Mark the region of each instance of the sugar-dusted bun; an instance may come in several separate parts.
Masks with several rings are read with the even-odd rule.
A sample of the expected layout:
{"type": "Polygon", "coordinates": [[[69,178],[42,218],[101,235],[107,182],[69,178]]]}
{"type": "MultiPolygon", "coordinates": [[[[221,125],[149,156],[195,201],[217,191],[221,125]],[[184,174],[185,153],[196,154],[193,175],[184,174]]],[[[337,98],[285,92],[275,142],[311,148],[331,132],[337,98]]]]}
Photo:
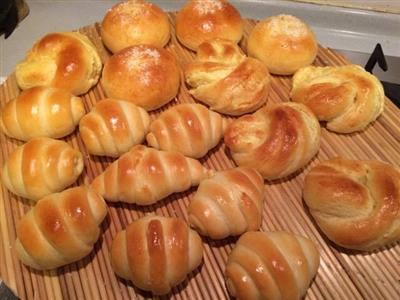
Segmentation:
{"type": "Polygon", "coordinates": [[[209,39],[218,38],[228,39],[237,43],[241,40],[243,33],[243,26],[241,16],[238,10],[226,0],[189,0],[186,4],[178,13],[176,19],[176,35],[178,39],[183,45],[192,50],[196,50],[200,44],[209,39]]]}
{"type": "Polygon", "coordinates": [[[106,63],[103,70],[102,83],[103,88],[106,94],[109,98],[120,99],[124,99],[142,107],[148,111],[156,109],[162,106],[171,100],[177,95],[180,84],[180,70],[176,58],[168,51],[162,48],[148,45],[139,45],[126,48],[112,56],[106,63]]]}
{"type": "Polygon", "coordinates": [[[89,39],[83,34],[76,32],[64,32],[60,33],[52,33],[45,36],[35,43],[25,59],[16,66],[16,78],[19,86],[22,90],[37,86],[51,86],[65,89],[75,95],[84,94],[93,86],[98,82],[101,73],[102,63],[95,47],[89,39]]]}
{"type": "Polygon", "coordinates": [[[283,103],[267,105],[251,115],[245,115],[234,121],[230,124],[225,132],[224,139],[225,143],[230,150],[234,160],[239,166],[243,166],[255,168],[266,179],[271,180],[285,177],[295,172],[305,166],[319,150],[320,140],[320,126],[318,121],[311,111],[304,105],[298,103],[288,102],[283,103]]]}
{"type": "Polygon", "coordinates": [[[104,45],[112,52],[115,53],[127,47],[142,44],[153,45],[159,47],[164,47],[170,39],[170,26],[168,18],[166,14],[162,9],[155,5],[142,0],[133,0],[122,2],[115,5],[108,11],[103,20],[101,27],[101,34],[104,45]]]}
{"type": "Polygon", "coordinates": [[[185,71],[186,82],[193,88],[189,91],[196,99],[210,106],[211,109],[229,115],[240,115],[253,112],[259,108],[266,102],[270,89],[270,75],[266,66],[260,61],[256,59],[246,57],[241,51],[238,45],[232,41],[221,39],[213,39],[203,43],[198,47],[196,59],[188,65],[185,71]]]}
{"type": "Polygon", "coordinates": [[[293,77],[293,85],[291,93],[292,100],[307,105],[321,121],[327,121],[327,129],[341,133],[348,133],[363,130],[383,112],[384,106],[384,91],[381,82],[373,75],[367,72],[359,66],[355,65],[345,65],[347,66],[327,67],[318,67],[310,66],[300,69],[293,77]]]}
{"type": "Polygon", "coordinates": [[[310,210],[311,214],[320,228],[330,240],[342,247],[366,251],[373,250],[400,240],[400,171],[391,165],[378,161],[367,161],[349,160],[341,158],[335,158],[321,163],[310,171],[305,178],[303,197],[310,210]]]}
{"type": "Polygon", "coordinates": [[[301,20],[291,15],[280,15],[273,16],[259,22],[252,31],[248,39],[247,49],[248,55],[259,59],[265,63],[272,74],[287,75],[292,74],[302,67],[309,65],[315,60],[318,49],[318,45],[314,34],[310,28],[301,20]]]}

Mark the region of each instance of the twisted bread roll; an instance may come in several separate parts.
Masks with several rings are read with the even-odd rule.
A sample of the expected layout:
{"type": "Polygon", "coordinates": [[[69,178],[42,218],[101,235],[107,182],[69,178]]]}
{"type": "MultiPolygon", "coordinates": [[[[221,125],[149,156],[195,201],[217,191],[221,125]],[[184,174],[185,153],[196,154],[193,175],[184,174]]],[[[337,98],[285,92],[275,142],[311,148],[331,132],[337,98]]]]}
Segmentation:
{"type": "Polygon", "coordinates": [[[239,235],[247,231],[258,230],[261,225],[264,196],[264,181],[258,172],[253,169],[240,167],[229,170],[218,172],[212,177],[201,182],[188,208],[189,222],[191,226],[197,230],[200,234],[208,236],[214,239],[222,239],[232,235],[239,235]]]}
{"type": "Polygon", "coordinates": [[[83,161],[81,153],[73,148],[65,142],[48,138],[36,138],[29,141],[25,144],[17,148],[10,154],[3,167],[2,180],[7,189],[13,193],[19,196],[36,201],[45,196],[62,190],[76,181],[83,169],[83,161]]]}
{"type": "Polygon", "coordinates": [[[77,261],[89,254],[98,238],[100,233],[99,226],[105,217],[107,212],[106,205],[103,199],[91,189],[82,186],[68,189],[60,193],[52,194],[41,199],[19,222],[17,226],[17,239],[15,245],[16,252],[20,260],[26,265],[38,270],[52,269],[77,261]]]}
{"type": "Polygon", "coordinates": [[[304,167],[318,151],[320,142],[320,127],[318,121],[313,114],[306,106],[296,103],[282,103],[270,105],[259,110],[253,114],[241,117],[229,125],[224,136],[225,143],[230,150],[234,161],[240,166],[245,166],[254,168],[261,173],[264,178],[270,180],[285,177],[304,167]]]}
{"type": "Polygon", "coordinates": [[[185,73],[186,82],[193,88],[189,91],[196,99],[210,106],[211,109],[229,115],[240,115],[254,111],[261,107],[266,101],[270,90],[270,85],[271,79],[267,68],[262,62],[252,58],[247,58],[241,51],[238,45],[231,41],[219,39],[215,39],[204,42],[200,45],[197,51],[196,59],[186,68],[185,73]]]}
{"type": "Polygon", "coordinates": [[[150,125],[150,132],[146,137],[148,144],[154,148],[171,151],[177,151],[188,157],[197,158],[203,157],[208,151],[216,146],[220,141],[227,125],[227,120],[222,118],[219,114],[211,111],[199,104],[179,104],[165,111],[155,120],[150,125]]]}
{"type": "Polygon", "coordinates": [[[230,294],[238,299],[252,300],[253,299],[300,299],[305,295],[308,288],[319,267],[319,254],[317,249],[311,241],[301,236],[290,234],[283,231],[279,232],[248,232],[241,236],[229,256],[225,272],[227,288],[230,294]]]}
{"type": "Polygon", "coordinates": [[[349,133],[362,130],[366,128],[368,124],[376,120],[379,115],[383,112],[384,106],[384,91],[381,82],[374,76],[367,72],[359,66],[355,65],[346,65],[348,66],[330,67],[318,67],[310,66],[299,70],[293,77],[293,85],[291,93],[291,97],[293,101],[302,103],[306,105],[312,110],[319,120],[327,121],[327,129],[341,133],[349,133]]]}
{"type": "Polygon", "coordinates": [[[97,155],[103,155],[117,157],[126,152],[133,146],[142,143],[149,128],[150,122],[150,118],[147,112],[142,108],[137,106],[132,103],[125,101],[109,99],[105,99],[98,102],[89,113],[82,118],[79,125],[79,128],[82,139],[90,154],[97,155]]]}
{"type": "Polygon", "coordinates": [[[130,280],[139,288],[160,295],[170,292],[171,288],[184,280],[187,275],[200,265],[202,258],[202,243],[198,234],[194,231],[188,228],[187,224],[182,220],[175,218],[170,218],[154,216],[147,216],[135,221],[128,226],[126,230],[119,232],[113,241],[111,251],[111,261],[113,269],[120,277],[130,280]]]}
{"type": "Polygon", "coordinates": [[[52,33],[45,36],[35,43],[25,59],[16,66],[16,78],[19,86],[22,90],[37,86],[51,86],[65,89],[75,95],[83,94],[96,84],[100,76],[102,63],[95,47],[89,39],[84,35],[77,32],[63,32],[61,33],[52,33]]]}
{"type": "Polygon", "coordinates": [[[114,162],[101,174],[93,180],[92,187],[107,200],[114,202],[119,201],[131,203],[135,203],[139,205],[150,205],[164,198],[173,193],[185,191],[194,185],[198,185],[200,181],[211,176],[213,172],[205,168],[196,160],[188,158],[177,152],[160,151],[140,145],[137,145],[114,162]]]}
{"type": "Polygon", "coordinates": [[[16,98],[8,102],[3,108],[1,112],[0,125],[3,132],[10,137],[25,141],[37,137],[41,137],[60,138],[68,135],[73,132],[80,119],[85,113],[84,105],[81,99],[61,89],[42,87],[36,87],[24,91],[16,98]]]}
{"type": "Polygon", "coordinates": [[[335,243],[346,248],[368,251],[391,243],[400,239],[400,171],[392,166],[378,161],[359,161],[336,158],[324,162],[312,169],[306,176],[303,195],[305,201],[309,208],[312,215],[323,232],[335,243]]]}

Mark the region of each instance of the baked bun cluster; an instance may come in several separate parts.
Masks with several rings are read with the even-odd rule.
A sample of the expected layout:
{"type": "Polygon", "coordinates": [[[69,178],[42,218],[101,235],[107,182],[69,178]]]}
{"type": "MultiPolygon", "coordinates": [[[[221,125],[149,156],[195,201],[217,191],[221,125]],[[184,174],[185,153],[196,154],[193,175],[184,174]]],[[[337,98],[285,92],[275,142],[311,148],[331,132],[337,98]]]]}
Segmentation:
{"type": "Polygon", "coordinates": [[[229,40],[217,39],[213,39],[200,44],[197,50],[196,59],[185,68],[185,78],[187,83],[191,86],[190,93],[198,100],[210,106],[210,109],[222,113],[235,116],[253,112],[262,106],[266,102],[270,89],[271,78],[267,68],[261,61],[251,58],[247,58],[242,52],[237,44],[229,40]]]}
{"type": "Polygon", "coordinates": [[[297,71],[293,77],[293,84],[291,93],[291,97],[293,101],[305,104],[310,108],[319,120],[323,121],[327,121],[327,128],[338,133],[350,133],[363,130],[383,112],[384,106],[384,91],[381,82],[373,75],[367,72],[359,66],[355,65],[345,65],[347,66],[327,67],[320,67],[308,66],[297,71]]]}
{"type": "Polygon", "coordinates": [[[243,33],[243,26],[241,16],[238,10],[226,0],[189,0],[185,5],[178,13],[176,19],[176,35],[178,39],[183,45],[192,50],[196,51],[199,45],[208,40],[216,38],[220,38],[230,40],[237,43],[241,40],[243,33]]]}
{"type": "Polygon", "coordinates": [[[152,45],[158,47],[164,47],[170,39],[170,26],[168,17],[166,13],[156,5],[147,2],[143,0],[129,0],[131,1],[122,2],[115,5],[108,11],[103,20],[101,26],[101,34],[102,40],[105,45],[111,52],[115,53],[127,47],[141,44],[152,45]]]}

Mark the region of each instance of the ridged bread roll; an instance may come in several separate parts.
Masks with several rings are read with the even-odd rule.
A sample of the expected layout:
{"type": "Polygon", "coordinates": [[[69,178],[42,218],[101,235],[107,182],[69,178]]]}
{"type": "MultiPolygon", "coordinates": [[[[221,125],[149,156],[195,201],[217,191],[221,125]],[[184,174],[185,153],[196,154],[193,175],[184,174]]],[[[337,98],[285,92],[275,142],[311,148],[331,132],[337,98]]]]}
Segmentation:
{"type": "Polygon", "coordinates": [[[76,181],[84,168],[82,154],[65,142],[48,138],[36,138],[29,141],[25,144],[15,149],[8,157],[3,167],[2,180],[6,188],[13,193],[19,196],[36,201],[43,197],[53,193],[61,191],[76,181]]]}
{"type": "Polygon", "coordinates": [[[48,87],[36,87],[25,90],[14,99],[6,103],[1,112],[0,125],[1,129],[7,136],[24,141],[38,137],[61,138],[72,133],[85,113],[84,105],[81,98],[74,96],[65,90],[48,87]]]}
{"type": "Polygon", "coordinates": [[[272,299],[302,299],[305,294],[312,280],[316,274],[319,266],[320,255],[316,247],[309,239],[296,235],[281,231],[275,232],[248,232],[241,236],[229,256],[225,272],[227,289],[232,296],[239,300],[272,299]]]}
{"type": "Polygon", "coordinates": [[[149,291],[157,295],[161,295],[169,293],[173,287],[180,283],[185,279],[187,275],[199,266],[202,260],[202,243],[201,239],[197,233],[189,228],[183,220],[175,218],[170,218],[155,216],[148,216],[137,220],[132,223],[124,230],[118,233],[113,241],[111,249],[111,262],[113,269],[117,275],[125,279],[132,281],[134,285],[144,290],[149,291]]]}
{"type": "Polygon", "coordinates": [[[110,99],[105,99],[100,101],[92,108],[91,112],[84,116],[81,120],[79,126],[80,135],[89,153],[95,155],[102,155],[106,156],[117,157],[126,152],[132,147],[143,142],[148,131],[150,123],[150,118],[148,114],[144,109],[126,101],[110,99]]]}
{"type": "Polygon", "coordinates": [[[305,202],[309,208],[311,214],[320,228],[332,242],[346,248],[367,251],[373,250],[400,240],[400,171],[391,165],[377,161],[367,161],[349,160],[341,158],[335,158],[321,163],[315,167],[306,175],[303,194],[305,202]]]}
{"type": "Polygon", "coordinates": [[[363,130],[383,112],[384,106],[384,90],[380,81],[373,75],[367,72],[359,66],[355,65],[345,65],[347,66],[325,67],[317,67],[311,66],[300,69],[293,77],[293,85],[291,93],[291,97],[293,101],[305,104],[310,108],[319,120],[323,121],[327,121],[327,128],[338,133],[349,133],[363,130]]]}
{"type": "Polygon", "coordinates": [[[160,47],[164,47],[170,39],[170,26],[167,14],[160,8],[154,4],[141,0],[132,0],[119,3],[115,5],[108,11],[103,20],[101,26],[101,34],[102,40],[105,45],[111,52],[115,53],[127,47],[142,44],[152,45],[160,47]]]}
{"type": "Polygon", "coordinates": [[[173,193],[184,191],[195,185],[198,185],[200,181],[211,176],[213,172],[205,168],[196,160],[188,158],[177,152],[165,151],[160,151],[140,145],[137,145],[111,164],[103,173],[96,177],[92,183],[92,187],[107,200],[113,202],[119,201],[141,205],[150,205],[164,198],[173,193]]]}
{"type": "Polygon", "coordinates": [[[216,146],[222,138],[227,124],[227,120],[222,118],[219,114],[211,111],[202,105],[196,104],[179,104],[165,111],[156,119],[150,124],[150,131],[146,137],[149,146],[162,150],[175,151],[179,152],[188,157],[197,158],[203,157],[208,151],[216,146]]]}
{"type": "Polygon", "coordinates": [[[76,32],[61,32],[59,33],[50,33],[39,40],[28,53],[25,59],[16,66],[16,77],[18,85],[22,90],[37,86],[51,86],[65,89],[75,95],[84,94],[93,86],[98,82],[101,73],[102,63],[99,55],[95,47],[89,39],[83,34],[76,32]]]}
{"type": "Polygon", "coordinates": [[[240,12],[226,0],[189,0],[181,9],[178,13],[176,19],[176,36],[181,43],[188,48],[195,51],[200,44],[208,40],[215,38],[223,38],[237,43],[241,40],[243,33],[243,26],[240,12]]]}
{"type": "Polygon", "coordinates": [[[238,45],[231,41],[220,39],[213,39],[205,42],[200,45],[197,50],[197,55],[194,61],[188,65],[185,71],[186,82],[192,87],[189,91],[196,99],[210,106],[210,109],[222,113],[235,116],[253,112],[259,108],[266,102],[270,89],[271,79],[267,68],[262,62],[252,58],[247,58],[241,51],[238,45]]]}
{"type": "Polygon", "coordinates": [[[257,230],[261,227],[264,196],[264,181],[261,176],[256,170],[249,168],[242,168],[241,167],[219,172],[216,172],[214,176],[201,182],[196,193],[189,204],[188,211],[190,225],[202,235],[208,236],[213,239],[222,239],[231,236],[239,235],[247,231],[252,231],[257,230]]]}
{"type": "Polygon", "coordinates": [[[225,132],[224,140],[227,147],[229,148],[233,158],[237,165],[255,168],[266,179],[271,180],[285,177],[292,174],[306,165],[314,156],[318,152],[320,143],[320,126],[317,119],[309,109],[304,105],[296,103],[285,102],[283,103],[267,105],[251,115],[245,115],[234,121],[230,124],[225,132]]]}
{"type": "Polygon", "coordinates": [[[25,264],[35,269],[42,270],[53,269],[77,261],[86,256],[92,251],[94,245],[98,239],[100,232],[100,226],[107,213],[107,208],[103,199],[91,189],[83,186],[68,189],[60,193],[52,194],[41,199],[17,224],[17,239],[15,245],[15,249],[20,260],[25,264]]]}

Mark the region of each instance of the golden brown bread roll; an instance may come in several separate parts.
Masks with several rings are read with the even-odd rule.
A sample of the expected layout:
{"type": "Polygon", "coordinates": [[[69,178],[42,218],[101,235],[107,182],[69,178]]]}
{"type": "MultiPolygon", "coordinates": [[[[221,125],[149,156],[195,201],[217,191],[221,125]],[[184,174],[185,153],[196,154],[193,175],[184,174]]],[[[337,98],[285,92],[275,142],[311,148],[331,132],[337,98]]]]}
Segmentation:
{"type": "Polygon", "coordinates": [[[148,148],[142,145],[137,145],[111,164],[103,173],[96,177],[92,183],[92,187],[107,200],[113,202],[119,201],[131,203],[135,203],[139,205],[150,205],[164,198],[173,193],[184,191],[195,185],[198,185],[200,181],[211,176],[213,172],[205,168],[196,160],[188,158],[177,152],[163,151],[159,151],[152,148],[148,148]]]}
{"type": "Polygon", "coordinates": [[[115,5],[108,11],[103,20],[101,26],[101,34],[102,40],[105,45],[111,52],[115,53],[127,47],[142,44],[153,45],[159,47],[164,47],[170,39],[170,26],[168,18],[165,12],[157,6],[142,0],[132,0],[119,3],[115,5]]]}
{"type": "Polygon", "coordinates": [[[239,235],[247,231],[258,230],[261,226],[264,197],[264,181],[259,173],[255,169],[238,167],[233,169],[218,172],[212,177],[201,182],[196,193],[192,199],[188,208],[189,224],[201,234],[216,239],[222,239],[230,236],[239,235]]]}
{"type": "Polygon", "coordinates": [[[77,261],[89,254],[98,238],[100,233],[99,226],[105,217],[107,212],[106,204],[102,198],[92,190],[84,186],[67,189],[62,192],[49,195],[41,199],[17,224],[17,239],[15,245],[16,252],[20,260],[26,265],[38,270],[52,269],[77,261]]]}
{"type": "Polygon", "coordinates": [[[101,73],[102,63],[95,47],[89,39],[84,35],[77,32],[63,32],[48,34],[35,43],[25,59],[16,66],[16,78],[19,86],[22,90],[37,86],[51,86],[65,89],[75,95],[84,94],[93,86],[98,82],[101,73]]]}
{"type": "Polygon", "coordinates": [[[373,75],[367,72],[359,66],[355,65],[346,65],[348,66],[328,67],[317,67],[311,66],[300,69],[293,77],[293,85],[291,93],[292,100],[307,105],[321,121],[327,121],[327,129],[341,133],[348,133],[363,130],[383,112],[384,106],[384,91],[381,82],[373,75]]]}
{"type": "Polygon", "coordinates": [[[176,35],[178,39],[183,45],[192,50],[196,50],[200,44],[210,39],[219,38],[230,40],[237,43],[241,40],[243,33],[243,26],[241,16],[238,10],[226,0],[189,0],[185,5],[178,13],[176,19],[176,35]]]}
{"type": "Polygon", "coordinates": [[[150,118],[148,114],[144,109],[126,101],[110,99],[105,99],[100,101],[92,108],[91,112],[84,116],[81,120],[79,126],[80,134],[84,143],[90,154],[117,157],[126,152],[133,146],[142,143],[149,128],[150,122],[150,118]]]}
{"type": "Polygon", "coordinates": [[[247,58],[241,51],[238,45],[229,40],[217,39],[213,39],[203,43],[198,47],[196,59],[188,65],[185,71],[186,82],[193,88],[188,91],[197,99],[210,106],[211,109],[222,113],[235,116],[253,112],[259,108],[266,102],[270,89],[270,83],[271,79],[267,68],[262,62],[252,58],[247,58]]]}
{"type": "Polygon", "coordinates": [[[73,148],[65,142],[48,138],[36,138],[29,141],[25,144],[17,148],[10,154],[3,167],[2,180],[6,188],[13,193],[19,196],[36,201],[45,196],[62,190],[76,181],[83,169],[83,161],[81,153],[73,148]]]}
{"type": "Polygon", "coordinates": [[[176,58],[168,51],[162,48],[146,45],[139,45],[126,48],[112,56],[106,63],[103,70],[102,84],[106,95],[110,98],[127,100],[148,110],[153,110],[162,106],[174,98],[178,92],[180,84],[180,70],[176,58]]]}
{"type": "Polygon", "coordinates": [[[50,87],[35,87],[24,91],[11,101],[7,102],[1,111],[0,126],[2,131],[10,137],[25,141],[37,137],[41,137],[60,138],[68,135],[74,131],[80,119],[85,113],[84,105],[81,99],[64,90],[50,87]]]}
{"type": "Polygon", "coordinates": [[[305,294],[312,280],[316,274],[319,266],[320,255],[316,247],[309,239],[282,231],[274,232],[248,232],[241,236],[229,256],[225,272],[227,288],[230,294],[234,297],[240,300],[267,299],[301,299],[305,294]]]}
{"type": "Polygon", "coordinates": [[[346,248],[368,251],[387,245],[400,239],[400,171],[392,166],[378,161],[367,161],[349,160],[341,158],[335,158],[321,163],[312,169],[306,176],[303,195],[305,201],[318,225],[330,240],[339,245],[346,248]]]}
{"type": "Polygon", "coordinates": [[[311,111],[304,105],[296,103],[287,103],[272,104],[262,108],[253,114],[243,116],[231,123],[225,132],[224,139],[225,143],[229,149],[235,162],[240,166],[252,167],[259,171],[265,179],[271,180],[285,177],[295,172],[305,166],[318,151],[320,143],[320,127],[318,121],[311,111]]]}
{"type": "Polygon", "coordinates": [[[251,32],[248,39],[247,48],[248,55],[256,58],[264,62],[272,74],[287,75],[291,75],[302,67],[310,65],[316,58],[318,50],[318,45],[314,34],[310,28],[301,20],[291,15],[279,15],[266,18],[258,23],[251,32]]]}
{"type": "Polygon", "coordinates": [[[175,218],[170,218],[155,216],[147,216],[133,222],[124,230],[119,232],[113,241],[111,251],[111,261],[113,269],[120,277],[132,281],[134,285],[144,290],[149,291],[157,295],[167,294],[175,286],[184,280],[188,274],[198,267],[202,260],[202,243],[200,237],[195,231],[191,230],[183,220],[175,218]]]}
{"type": "Polygon", "coordinates": [[[216,146],[222,138],[227,124],[227,120],[222,118],[219,114],[211,111],[199,104],[179,104],[165,111],[155,120],[150,125],[150,132],[146,137],[148,144],[153,147],[158,149],[179,152],[188,157],[197,158],[203,157],[208,151],[216,146]]]}

